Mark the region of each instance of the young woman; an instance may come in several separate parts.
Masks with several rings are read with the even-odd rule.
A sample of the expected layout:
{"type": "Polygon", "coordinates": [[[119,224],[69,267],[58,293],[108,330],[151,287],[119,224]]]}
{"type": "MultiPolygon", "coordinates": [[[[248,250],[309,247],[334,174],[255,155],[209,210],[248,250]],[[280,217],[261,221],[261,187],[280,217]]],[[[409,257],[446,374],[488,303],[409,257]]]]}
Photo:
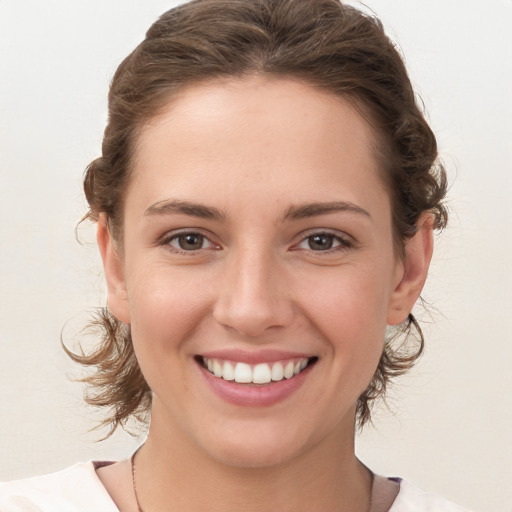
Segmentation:
{"type": "Polygon", "coordinates": [[[118,68],[109,94],[109,116],[101,157],[89,164],[83,186],[91,209],[86,217],[98,222],[98,239],[108,286],[108,306],[95,321],[103,327],[103,341],[96,352],[72,358],[97,370],[88,380],[93,389],[89,401],[112,412],[106,421],[115,428],[134,416],[150,421],[147,440],[128,461],[81,464],[57,474],[4,484],[0,489],[0,511],[212,511],[257,510],[365,512],[461,511],[456,505],[420,491],[402,479],[377,477],[357,459],[353,448],[356,425],[369,421],[372,402],[384,393],[390,377],[407,371],[421,352],[424,338],[411,312],[425,281],[433,248],[432,233],[446,224],[444,170],[437,162],[436,140],[418,108],[402,61],[377,20],[335,0],[196,0],[165,13],[149,30],[146,38],[118,68]],[[393,340],[416,332],[416,343],[408,354],[394,348],[393,340]]]}

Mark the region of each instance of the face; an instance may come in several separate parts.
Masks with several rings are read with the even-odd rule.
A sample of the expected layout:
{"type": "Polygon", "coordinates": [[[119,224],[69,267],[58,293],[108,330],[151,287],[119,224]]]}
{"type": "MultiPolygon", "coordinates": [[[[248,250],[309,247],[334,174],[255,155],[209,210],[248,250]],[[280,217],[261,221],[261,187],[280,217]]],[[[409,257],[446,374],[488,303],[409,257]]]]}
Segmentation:
{"type": "Polygon", "coordinates": [[[353,440],[355,403],[372,378],[382,351],[386,326],[405,319],[423,284],[411,290],[415,266],[394,255],[390,203],[372,148],[375,139],[371,128],[347,101],[293,80],[256,78],[227,80],[188,88],[170,102],[165,110],[143,128],[138,142],[133,178],[126,192],[122,247],[110,239],[105,224],[100,222],[99,237],[109,288],[109,308],[122,321],[130,324],[137,359],[154,395],[150,435],[177,440],[191,451],[230,465],[249,466],[272,465],[353,440]]]}

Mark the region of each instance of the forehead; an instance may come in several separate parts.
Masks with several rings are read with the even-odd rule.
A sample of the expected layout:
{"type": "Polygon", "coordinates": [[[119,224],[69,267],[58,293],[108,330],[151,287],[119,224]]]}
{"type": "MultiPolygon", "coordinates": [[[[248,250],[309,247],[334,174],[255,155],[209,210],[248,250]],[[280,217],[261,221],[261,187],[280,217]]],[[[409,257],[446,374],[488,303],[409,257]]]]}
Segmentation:
{"type": "Polygon", "coordinates": [[[173,97],[162,111],[142,128],[136,146],[132,185],[136,184],[140,197],[146,190],[145,202],[155,200],[159,194],[189,194],[210,197],[214,191],[228,201],[228,191],[238,194],[250,190],[279,190],[282,197],[296,193],[323,196],[303,199],[318,199],[338,200],[340,191],[350,201],[367,186],[380,193],[384,190],[375,153],[375,137],[372,128],[350,101],[298,80],[252,76],[241,79],[224,79],[188,87],[173,97]]]}
{"type": "MultiPolygon", "coordinates": [[[[154,137],[155,133],[163,128],[172,129],[172,124],[182,129],[187,127],[198,135],[207,130],[215,123],[223,123],[223,131],[218,136],[241,127],[249,129],[248,123],[252,123],[253,129],[258,129],[258,122],[263,122],[270,136],[284,126],[291,136],[302,128],[309,129],[311,138],[316,133],[325,137],[327,130],[336,136],[342,130],[351,132],[352,136],[374,147],[375,132],[368,121],[366,109],[356,99],[337,95],[319,86],[290,77],[279,78],[265,75],[249,75],[241,78],[226,77],[187,86],[175,92],[158,113],[147,121],[140,131],[139,144],[154,137]]],[[[285,141],[282,130],[277,143],[285,141]]],[[[212,139],[212,133],[207,133],[208,137],[212,139]]]]}

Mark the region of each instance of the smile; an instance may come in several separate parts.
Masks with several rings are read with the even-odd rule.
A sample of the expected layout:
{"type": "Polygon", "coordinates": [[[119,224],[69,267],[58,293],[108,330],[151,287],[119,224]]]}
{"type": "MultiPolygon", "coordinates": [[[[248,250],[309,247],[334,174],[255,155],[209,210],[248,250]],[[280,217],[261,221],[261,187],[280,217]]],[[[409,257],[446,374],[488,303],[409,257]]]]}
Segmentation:
{"type": "Polygon", "coordinates": [[[284,379],[290,379],[303,371],[308,365],[316,360],[316,358],[307,358],[293,359],[252,365],[242,362],[237,362],[204,357],[202,359],[203,365],[211,374],[218,378],[228,381],[233,381],[237,383],[251,384],[266,384],[272,382],[278,382],[284,379]]]}

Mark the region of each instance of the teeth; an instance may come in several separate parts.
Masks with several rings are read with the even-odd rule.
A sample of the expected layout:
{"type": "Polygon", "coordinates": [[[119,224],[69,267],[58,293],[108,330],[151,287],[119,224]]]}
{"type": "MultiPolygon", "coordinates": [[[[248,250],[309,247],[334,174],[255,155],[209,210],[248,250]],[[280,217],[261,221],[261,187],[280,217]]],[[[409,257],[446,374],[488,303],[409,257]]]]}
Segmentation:
{"type": "Polygon", "coordinates": [[[263,363],[255,366],[253,370],[252,382],[258,384],[262,384],[267,383],[271,381],[271,372],[270,368],[268,364],[263,363]]]}
{"type": "Polygon", "coordinates": [[[287,379],[291,378],[293,376],[294,370],[294,365],[292,361],[289,361],[284,368],[284,377],[287,379]]]}
{"type": "Polygon", "coordinates": [[[270,363],[262,363],[252,366],[248,364],[240,362],[235,363],[233,362],[207,358],[203,358],[203,362],[208,371],[217,377],[222,378],[227,381],[234,381],[238,383],[243,383],[266,384],[272,381],[280,381],[284,379],[289,379],[298,374],[305,369],[308,364],[308,359],[304,358],[297,360],[293,360],[270,363]]]}
{"type": "Polygon", "coordinates": [[[284,375],[283,365],[279,362],[273,365],[271,375],[271,379],[274,381],[279,381],[283,379],[284,375]]]}
{"type": "Polygon", "coordinates": [[[240,362],[236,364],[234,375],[234,380],[239,383],[252,383],[252,370],[250,365],[240,362]]]}
{"type": "Polygon", "coordinates": [[[235,379],[235,370],[233,366],[230,362],[226,361],[223,366],[223,370],[222,379],[230,381],[235,379]]]}
{"type": "Polygon", "coordinates": [[[222,377],[223,373],[223,369],[219,361],[215,360],[214,359],[213,366],[213,372],[216,377],[222,377]]]}

